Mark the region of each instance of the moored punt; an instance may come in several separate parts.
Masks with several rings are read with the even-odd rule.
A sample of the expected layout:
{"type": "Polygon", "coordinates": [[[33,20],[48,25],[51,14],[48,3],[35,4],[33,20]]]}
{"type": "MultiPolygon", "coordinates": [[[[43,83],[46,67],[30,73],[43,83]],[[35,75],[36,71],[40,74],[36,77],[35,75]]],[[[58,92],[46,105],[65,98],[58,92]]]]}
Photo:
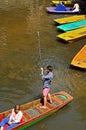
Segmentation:
{"type": "Polygon", "coordinates": [[[86,27],[86,19],[84,20],[82,20],[71,23],[61,25],[57,26],[57,29],[64,31],[69,31],[74,30],[79,28],[86,27]]]}
{"type": "Polygon", "coordinates": [[[64,2],[65,6],[67,4],[71,4],[71,0],[52,0],[52,3],[56,5],[62,2],[64,2]]]}
{"type": "Polygon", "coordinates": [[[59,35],[57,35],[57,37],[67,42],[71,42],[75,41],[84,37],[86,37],[86,27],[85,27],[83,28],[82,28],[70,31],[63,33],[59,35]]]}
{"type": "MultiPolygon", "coordinates": [[[[22,122],[17,126],[11,129],[12,130],[22,130],[30,126],[43,119],[51,115],[60,109],[67,104],[72,101],[73,97],[64,91],[60,91],[62,92],[58,92],[51,95],[52,97],[53,102],[51,105],[48,101],[47,104],[47,105],[46,109],[40,108],[43,104],[43,101],[40,99],[33,101],[29,103],[27,103],[23,105],[21,105],[21,109],[23,113],[23,117],[24,121],[22,122]]],[[[10,110],[0,113],[0,120],[2,117],[2,119],[7,116],[10,112],[12,110],[10,110]]]]}
{"type": "Polygon", "coordinates": [[[76,16],[71,16],[67,17],[54,19],[54,23],[55,22],[59,24],[62,24],[72,22],[79,21],[85,19],[86,19],[86,15],[74,15],[76,16]]]}
{"type": "Polygon", "coordinates": [[[65,11],[61,11],[60,9],[60,11],[55,9],[55,7],[46,7],[47,12],[51,13],[64,14],[75,14],[80,12],[73,12],[71,9],[70,11],[70,7],[66,7],[66,10],[65,11]]]}
{"type": "Polygon", "coordinates": [[[76,55],[73,59],[71,63],[71,65],[77,67],[81,68],[86,69],[86,46],[85,44],[82,48],[76,55]]]}

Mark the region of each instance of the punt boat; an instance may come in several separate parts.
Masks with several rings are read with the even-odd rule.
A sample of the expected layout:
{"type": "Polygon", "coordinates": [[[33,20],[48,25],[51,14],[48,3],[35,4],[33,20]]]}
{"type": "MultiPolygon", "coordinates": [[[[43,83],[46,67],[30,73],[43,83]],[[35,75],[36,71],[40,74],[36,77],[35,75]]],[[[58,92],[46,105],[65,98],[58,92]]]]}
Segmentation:
{"type": "Polygon", "coordinates": [[[70,43],[72,42],[80,39],[86,37],[86,27],[82,27],[84,28],[80,28],[75,30],[70,31],[57,35],[58,38],[70,43]]]}
{"type": "Polygon", "coordinates": [[[60,30],[68,32],[66,31],[69,31],[74,30],[79,28],[86,27],[86,20],[82,20],[78,21],[71,23],[60,25],[56,27],[56,28],[60,30]]]}
{"type": "Polygon", "coordinates": [[[71,63],[72,66],[78,67],[84,69],[86,69],[86,45],[84,45],[80,51],[76,54],[71,63]]]}
{"type": "MultiPolygon", "coordinates": [[[[53,102],[51,105],[47,100],[47,107],[45,109],[40,107],[43,105],[43,99],[41,98],[25,104],[23,105],[21,105],[21,109],[23,113],[23,117],[21,118],[23,118],[19,125],[11,129],[12,130],[22,130],[32,125],[45,118],[51,115],[60,109],[67,104],[72,101],[73,97],[66,92],[64,91],[59,91],[61,92],[57,92],[51,95],[52,97],[53,102]]],[[[1,121],[4,117],[8,117],[6,116],[12,111],[10,110],[0,113],[0,119],[1,121]]],[[[6,130],[6,128],[3,129],[6,130]]],[[[5,127],[7,127],[6,125],[5,127]]]]}
{"type": "Polygon", "coordinates": [[[52,0],[52,4],[56,5],[62,2],[64,2],[65,5],[67,5],[71,4],[71,0],[52,0]]]}
{"type": "Polygon", "coordinates": [[[72,16],[61,18],[54,19],[54,22],[59,24],[63,24],[71,22],[79,21],[85,19],[86,19],[86,15],[76,15],[72,16]]]}
{"type": "Polygon", "coordinates": [[[57,7],[46,7],[46,11],[50,13],[65,14],[75,14],[80,12],[74,12],[69,8],[71,7],[66,7],[66,10],[65,11],[61,11],[60,9],[60,11],[55,9],[57,7]]]}

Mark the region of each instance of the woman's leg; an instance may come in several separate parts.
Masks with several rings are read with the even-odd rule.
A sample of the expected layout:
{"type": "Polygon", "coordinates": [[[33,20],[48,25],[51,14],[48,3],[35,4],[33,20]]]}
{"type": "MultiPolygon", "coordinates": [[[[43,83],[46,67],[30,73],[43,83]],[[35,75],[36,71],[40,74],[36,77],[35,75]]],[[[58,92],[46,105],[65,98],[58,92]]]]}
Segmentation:
{"type": "Polygon", "coordinates": [[[14,123],[16,124],[12,124],[8,126],[6,130],[9,130],[14,127],[18,125],[20,123],[14,123]]]}
{"type": "Polygon", "coordinates": [[[3,130],[3,129],[6,123],[7,124],[9,120],[9,118],[4,118],[1,122],[0,124],[1,128],[1,130],[3,130]]]}
{"type": "Polygon", "coordinates": [[[7,122],[8,124],[9,118],[5,118],[1,121],[0,126],[3,127],[4,127],[4,126],[7,122]]]}

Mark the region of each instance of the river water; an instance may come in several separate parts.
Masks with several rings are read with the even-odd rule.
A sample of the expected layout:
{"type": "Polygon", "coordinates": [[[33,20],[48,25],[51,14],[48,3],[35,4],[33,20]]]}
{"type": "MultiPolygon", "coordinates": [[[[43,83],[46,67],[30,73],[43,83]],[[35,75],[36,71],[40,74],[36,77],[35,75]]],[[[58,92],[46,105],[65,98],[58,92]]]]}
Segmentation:
{"type": "Polygon", "coordinates": [[[61,32],[57,32],[56,26],[53,20],[59,17],[64,17],[64,15],[56,15],[48,14],[45,9],[46,6],[50,6],[51,1],[49,0],[0,0],[0,112],[4,111],[13,107],[16,103],[22,104],[36,99],[41,96],[42,88],[42,84],[40,76],[40,62],[44,68],[48,65],[53,65],[54,79],[52,83],[52,93],[58,91],[66,91],[74,97],[73,101],[68,105],[51,116],[32,126],[26,129],[33,130],[53,130],[51,129],[58,130],[86,130],[86,75],[86,71],[73,68],[70,67],[71,60],[86,43],[86,38],[70,44],[66,44],[59,41],[55,36],[61,32]],[[41,55],[41,59],[40,61],[39,48],[39,44],[40,43],[41,55]],[[38,40],[38,31],[40,35],[38,40]]]}

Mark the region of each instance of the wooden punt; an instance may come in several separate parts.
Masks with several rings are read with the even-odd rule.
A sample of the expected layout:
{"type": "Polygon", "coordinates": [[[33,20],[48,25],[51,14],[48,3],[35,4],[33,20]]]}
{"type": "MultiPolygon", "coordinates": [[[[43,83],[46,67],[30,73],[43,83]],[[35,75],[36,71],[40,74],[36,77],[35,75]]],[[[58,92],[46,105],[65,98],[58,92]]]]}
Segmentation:
{"type": "Polygon", "coordinates": [[[56,27],[56,28],[60,30],[68,32],[66,31],[69,31],[74,30],[79,28],[86,27],[86,20],[82,20],[78,21],[71,23],[60,25],[56,27]]]}
{"type": "Polygon", "coordinates": [[[77,67],[81,68],[86,69],[86,46],[85,44],[82,48],[76,55],[73,59],[71,63],[71,65],[77,67]]]}
{"type": "Polygon", "coordinates": [[[74,41],[78,40],[84,37],[86,37],[86,27],[85,27],[83,28],[82,28],[70,31],[63,33],[59,35],[57,35],[58,38],[70,43],[74,41]]]}
{"type": "Polygon", "coordinates": [[[56,7],[46,7],[46,10],[47,12],[55,14],[55,13],[60,14],[76,14],[77,13],[78,15],[79,11],[78,12],[74,12],[69,8],[71,7],[66,7],[66,10],[64,11],[60,11],[62,10],[58,11],[54,8],[56,7]]]}
{"type": "MultiPolygon", "coordinates": [[[[11,129],[12,130],[22,130],[32,125],[45,118],[51,115],[60,109],[67,104],[72,101],[73,97],[64,91],[60,91],[62,92],[57,92],[51,95],[52,97],[53,102],[51,105],[47,100],[47,105],[46,109],[41,108],[39,107],[43,105],[43,100],[41,98],[31,102],[27,103],[23,105],[21,105],[21,109],[23,113],[23,115],[24,121],[17,126],[11,129]]],[[[12,110],[10,110],[0,113],[0,118],[6,117],[11,111],[12,110]]]]}
{"type": "Polygon", "coordinates": [[[71,4],[71,0],[52,0],[52,4],[56,5],[62,2],[64,2],[65,5],[69,4],[67,5],[71,4]]]}
{"type": "Polygon", "coordinates": [[[75,15],[73,16],[72,16],[61,18],[54,19],[54,22],[60,24],[68,23],[78,21],[85,19],[86,19],[86,15],[75,15]]]}

